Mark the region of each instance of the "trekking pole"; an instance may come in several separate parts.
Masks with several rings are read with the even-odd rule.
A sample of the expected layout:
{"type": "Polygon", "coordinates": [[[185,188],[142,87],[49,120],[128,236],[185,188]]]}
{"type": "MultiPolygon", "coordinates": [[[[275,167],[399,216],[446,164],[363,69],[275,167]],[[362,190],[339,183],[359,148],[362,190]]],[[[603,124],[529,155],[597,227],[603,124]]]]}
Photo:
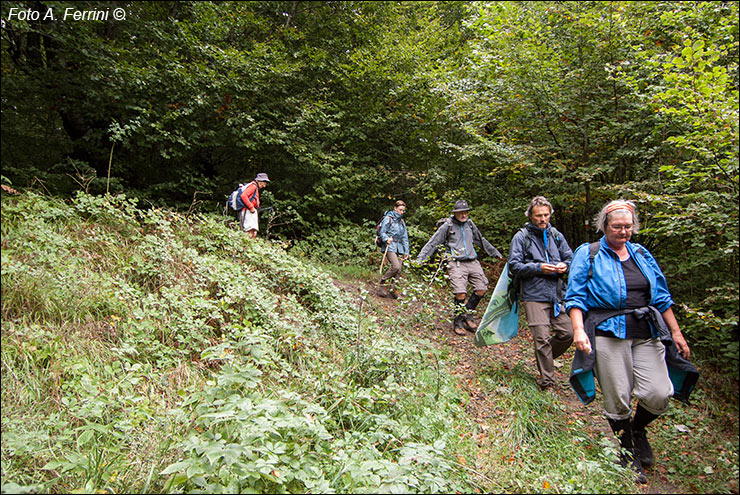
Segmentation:
{"type": "Polygon", "coordinates": [[[381,262],[379,273],[382,275],[382,270],[384,266],[386,260],[387,254],[389,248],[389,244],[387,242],[386,247],[386,249],[385,249],[383,258],[381,262]]]}
{"type": "Polygon", "coordinates": [[[420,294],[419,297],[425,293],[433,283],[441,269],[443,265],[445,260],[447,259],[447,255],[446,254],[441,257],[438,267],[436,271],[432,277],[429,283],[423,290],[420,294]]]}

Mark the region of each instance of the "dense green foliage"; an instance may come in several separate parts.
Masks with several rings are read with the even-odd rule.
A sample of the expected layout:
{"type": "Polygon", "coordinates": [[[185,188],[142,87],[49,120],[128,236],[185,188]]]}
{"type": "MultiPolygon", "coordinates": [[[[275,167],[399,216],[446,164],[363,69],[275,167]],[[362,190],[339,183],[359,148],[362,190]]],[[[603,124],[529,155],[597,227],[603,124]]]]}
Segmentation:
{"type": "Polygon", "coordinates": [[[506,204],[496,198],[502,193],[522,200],[543,192],[557,206],[553,221],[573,246],[595,239],[592,229],[582,229],[606,201],[624,196],[638,202],[643,229],[636,239],[653,251],[666,274],[689,339],[709,357],[736,373],[738,360],[738,4],[715,2],[537,2],[525,3],[497,2],[483,6],[472,24],[477,34],[468,80],[477,81],[473,88],[457,95],[456,102],[475,118],[467,122],[472,129],[485,130],[472,150],[482,160],[491,160],[482,145],[507,147],[517,152],[517,160],[489,167],[489,176],[500,186],[498,190],[478,188],[479,202],[496,207],[506,204]]]}
{"type": "Polygon", "coordinates": [[[469,483],[451,454],[466,446],[459,433],[469,426],[459,405],[463,400],[451,381],[426,361],[438,353],[421,343],[413,344],[377,326],[320,271],[266,242],[251,241],[215,216],[191,219],[159,209],[142,211],[124,197],[78,195],[69,203],[31,194],[2,204],[2,332],[3,492],[24,489],[55,492],[109,490],[117,492],[204,490],[211,492],[256,490],[260,492],[356,492],[375,487],[385,492],[402,489],[423,492],[469,491],[469,483]]]}
{"type": "MultiPolygon", "coordinates": [[[[17,183],[26,184],[37,178],[54,191],[69,192],[83,181],[92,193],[109,190],[105,180],[112,153],[110,192],[133,191],[155,204],[190,204],[195,193],[219,201],[238,180],[251,179],[257,171],[268,171],[275,184],[281,184],[278,205],[296,205],[299,216],[288,231],[308,231],[315,225],[372,213],[379,200],[403,193],[414,181],[407,175],[426,166],[426,160],[441,161],[435,136],[445,123],[429,113],[442,101],[430,91],[441,51],[454,55],[464,4],[437,4],[354,2],[129,2],[126,21],[76,23],[9,21],[3,35],[3,97],[8,104],[3,111],[3,171],[17,183]],[[43,139],[43,160],[27,152],[43,139]]],[[[119,2],[49,2],[54,9],[116,6],[119,2]]],[[[2,4],[3,20],[12,7],[29,7],[24,1],[2,4]]]]}
{"type": "MultiPolygon", "coordinates": [[[[589,222],[606,201],[622,196],[638,202],[643,228],[636,240],[651,249],[666,274],[683,331],[701,362],[737,377],[739,348],[738,311],[739,244],[738,228],[738,2],[594,2],[379,2],[357,1],[154,2],[2,2],[1,116],[0,152],[3,184],[40,190],[72,199],[76,192],[124,194],[148,207],[173,206],[189,212],[217,212],[235,184],[267,171],[272,180],[262,199],[276,209],[269,235],[294,244],[294,252],[336,264],[362,264],[371,255],[372,224],[398,197],[408,201],[413,255],[457,198],[469,199],[480,230],[505,254],[530,197],[544,193],[557,208],[552,221],[573,246],[598,238],[589,222]],[[61,18],[63,10],[126,10],[125,20],[73,21],[61,18]],[[11,10],[41,12],[39,20],[10,15],[11,10]],[[50,8],[57,16],[52,20],[43,16],[50,8]]],[[[87,312],[111,311],[111,301],[91,292],[81,302],[79,323],[87,312]]],[[[155,288],[158,276],[145,260],[132,260],[137,276],[155,288]]],[[[38,310],[53,314],[63,302],[52,293],[38,310]]],[[[12,264],[2,268],[30,283],[40,273],[15,272],[12,264]]],[[[77,283],[70,274],[65,280],[42,280],[54,287],[77,283]]],[[[143,314],[162,312],[166,304],[150,302],[143,314]]],[[[152,244],[152,255],[169,256],[152,244]]],[[[7,296],[26,300],[22,292],[7,296]]]]}

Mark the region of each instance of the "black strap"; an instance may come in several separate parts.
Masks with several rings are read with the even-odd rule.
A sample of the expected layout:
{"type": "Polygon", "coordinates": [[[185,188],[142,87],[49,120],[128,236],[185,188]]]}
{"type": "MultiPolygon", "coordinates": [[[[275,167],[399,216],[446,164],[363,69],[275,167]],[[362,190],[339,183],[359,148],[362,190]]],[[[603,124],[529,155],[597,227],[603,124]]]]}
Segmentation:
{"type": "MultiPolygon", "coordinates": [[[[525,240],[523,255],[526,259],[526,256],[532,243],[531,233],[530,233],[528,228],[526,226],[519,229],[523,233],[525,240]]],[[[559,231],[553,227],[550,228],[554,240],[559,251],[561,244],[561,235],[559,231]]]]}
{"type": "MultiPolygon", "coordinates": [[[[259,187],[256,181],[253,181],[251,182],[255,184],[255,189],[254,193],[251,197],[250,199],[250,203],[253,203],[258,193],[259,189],[259,187]]],[[[246,187],[245,188],[246,190],[246,187]]]]}
{"type": "Polygon", "coordinates": [[[589,269],[587,279],[591,278],[593,274],[593,267],[594,259],[600,247],[599,241],[590,243],[589,248],[589,269]]]}
{"type": "MultiPolygon", "coordinates": [[[[589,269],[587,278],[590,279],[593,274],[593,265],[595,256],[598,252],[600,248],[600,242],[596,241],[589,244],[589,269]]],[[[641,246],[635,251],[645,257],[645,253],[641,246]]]]}

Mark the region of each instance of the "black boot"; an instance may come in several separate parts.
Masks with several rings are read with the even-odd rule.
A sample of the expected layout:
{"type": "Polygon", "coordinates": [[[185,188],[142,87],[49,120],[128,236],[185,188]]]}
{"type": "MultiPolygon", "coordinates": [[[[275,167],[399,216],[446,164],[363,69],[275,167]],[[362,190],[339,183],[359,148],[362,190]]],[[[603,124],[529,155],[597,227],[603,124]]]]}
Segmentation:
{"type": "Polygon", "coordinates": [[[465,335],[466,331],[465,328],[465,316],[464,299],[459,301],[456,297],[454,300],[454,311],[455,317],[453,323],[453,332],[458,335],[465,335]]]}
{"type": "Polygon", "coordinates": [[[636,454],[643,466],[649,467],[654,465],[654,458],[652,449],[648,441],[645,428],[651,422],[659,416],[648,411],[638,404],[636,410],[636,412],[631,424],[633,437],[633,441],[636,454]]]}
{"type": "Polygon", "coordinates": [[[482,297],[478,295],[474,292],[469,296],[468,301],[465,306],[466,311],[465,314],[465,318],[464,322],[465,326],[469,331],[474,332],[477,330],[478,324],[474,320],[474,313],[476,308],[482,297]]]}
{"type": "Polygon", "coordinates": [[[635,453],[632,433],[631,422],[629,418],[625,419],[619,420],[608,419],[610,426],[619,439],[621,448],[620,457],[620,464],[624,467],[630,465],[636,474],[636,481],[641,484],[647,483],[647,479],[644,472],[643,467],[638,456],[635,453]]]}
{"type": "Polygon", "coordinates": [[[458,335],[466,335],[465,324],[465,315],[457,315],[453,322],[453,332],[458,335]]]}

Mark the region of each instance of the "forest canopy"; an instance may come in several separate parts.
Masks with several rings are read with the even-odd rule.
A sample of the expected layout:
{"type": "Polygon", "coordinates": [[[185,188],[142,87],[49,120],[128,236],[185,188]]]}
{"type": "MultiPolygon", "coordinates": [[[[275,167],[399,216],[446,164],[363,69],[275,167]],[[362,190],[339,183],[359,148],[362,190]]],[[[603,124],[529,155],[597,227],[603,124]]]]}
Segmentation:
{"type": "Polygon", "coordinates": [[[411,252],[458,198],[470,201],[476,222],[494,244],[506,253],[513,232],[525,222],[524,210],[531,196],[545,194],[555,206],[553,222],[573,246],[599,238],[590,222],[605,201],[621,197],[637,202],[643,227],[637,240],[654,253],[666,274],[688,339],[721,365],[738,370],[738,4],[734,2],[387,2],[347,1],[161,2],[2,2],[2,182],[17,189],[32,188],[65,198],[80,190],[94,194],[124,194],[146,206],[162,206],[215,214],[236,185],[266,171],[272,180],[262,199],[281,216],[271,234],[296,242],[324,232],[334,243],[372,241],[371,223],[398,198],[409,204],[407,222],[417,229],[411,252]],[[99,20],[63,18],[66,10],[101,13],[99,20]]]}

